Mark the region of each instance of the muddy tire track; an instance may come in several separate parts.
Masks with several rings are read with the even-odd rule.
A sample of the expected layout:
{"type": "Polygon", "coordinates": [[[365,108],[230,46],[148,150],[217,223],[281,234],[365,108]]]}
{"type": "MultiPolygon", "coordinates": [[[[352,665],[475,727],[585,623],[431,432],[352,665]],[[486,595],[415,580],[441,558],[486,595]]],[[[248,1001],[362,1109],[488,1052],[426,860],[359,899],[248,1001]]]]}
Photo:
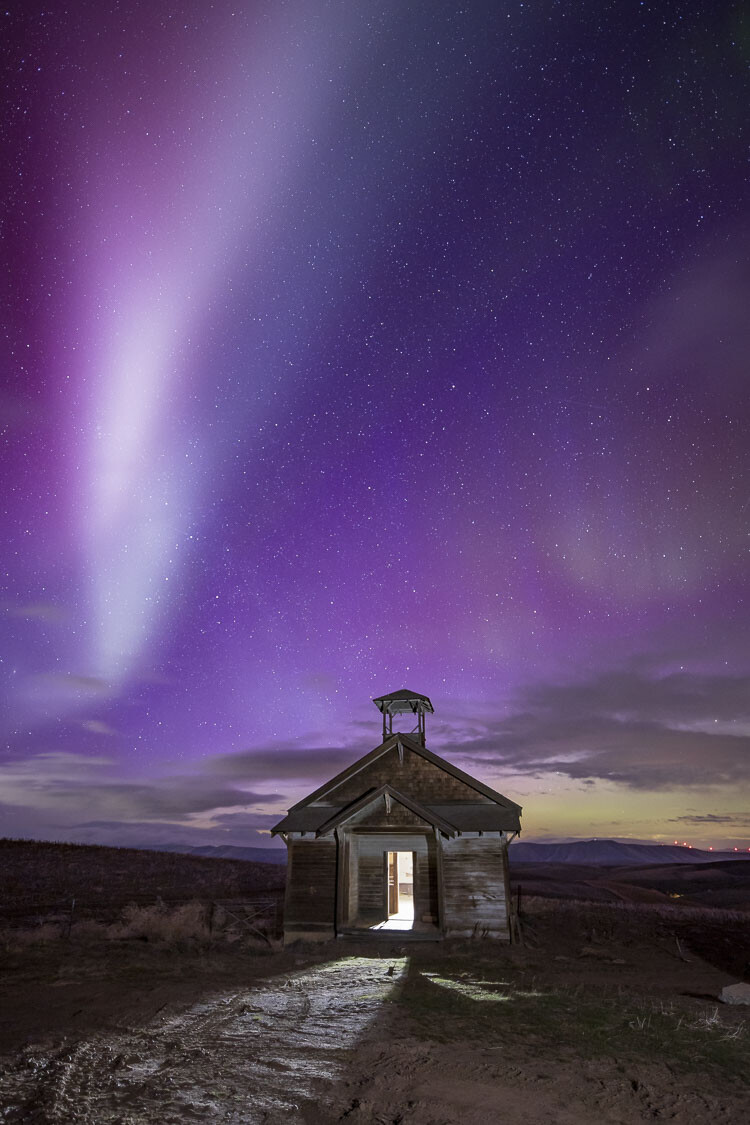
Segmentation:
{"type": "Polygon", "coordinates": [[[96,1125],[141,1125],[207,1121],[247,1125],[336,1120],[342,1078],[374,1024],[382,1036],[382,1006],[400,979],[387,960],[358,958],[353,972],[351,962],[335,962],[270,981],[261,986],[215,996],[176,1015],[164,1015],[146,1028],[100,1034],[73,1045],[50,1050],[30,1048],[11,1059],[0,1077],[0,1121],[7,1125],[81,1122],[96,1125]]]}

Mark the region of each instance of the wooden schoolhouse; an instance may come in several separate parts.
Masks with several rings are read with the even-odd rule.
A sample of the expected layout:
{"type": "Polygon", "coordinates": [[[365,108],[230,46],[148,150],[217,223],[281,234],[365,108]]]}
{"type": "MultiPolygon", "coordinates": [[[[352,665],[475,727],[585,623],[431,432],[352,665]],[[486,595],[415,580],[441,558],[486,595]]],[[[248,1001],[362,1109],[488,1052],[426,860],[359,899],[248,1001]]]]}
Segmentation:
{"type": "Polygon", "coordinates": [[[428,697],[405,689],[374,699],[382,715],[382,743],[290,809],[287,816],[271,830],[288,845],[288,865],[284,928],[285,942],[363,935],[438,940],[447,936],[487,936],[510,941],[510,897],[507,846],[520,831],[520,806],[426,748],[426,715],[434,710],[428,697]],[[408,717],[411,731],[394,730],[394,721],[408,717]]]}

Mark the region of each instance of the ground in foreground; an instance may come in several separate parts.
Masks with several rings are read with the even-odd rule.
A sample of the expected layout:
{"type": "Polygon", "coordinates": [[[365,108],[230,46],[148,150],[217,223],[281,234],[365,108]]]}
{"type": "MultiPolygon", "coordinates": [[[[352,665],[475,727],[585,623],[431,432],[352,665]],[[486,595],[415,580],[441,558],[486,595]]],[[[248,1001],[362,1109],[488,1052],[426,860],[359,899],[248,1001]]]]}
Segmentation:
{"type": "Polygon", "coordinates": [[[593,1125],[668,1120],[684,1125],[738,1125],[746,1119],[750,1049],[748,1009],[724,1007],[715,999],[723,985],[737,979],[726,964],[747,941],[747,920],[672,913],[667,920],[647,909],[541,903],[527,910],[524,947],[479,942],[448,946],[346,945],[262,953],[259,948],[113,942],[93,944],[71,942],[7,951],[1,1002],[0,1122],[174,1123],[188,1121],[252,1123],[347,1121],[356,1125],[479,1125],[499,1121],[512,1125],[593,1125]],[[694,938],[706,949],[730,941],[713,966],[693,953],[694,938]]]}

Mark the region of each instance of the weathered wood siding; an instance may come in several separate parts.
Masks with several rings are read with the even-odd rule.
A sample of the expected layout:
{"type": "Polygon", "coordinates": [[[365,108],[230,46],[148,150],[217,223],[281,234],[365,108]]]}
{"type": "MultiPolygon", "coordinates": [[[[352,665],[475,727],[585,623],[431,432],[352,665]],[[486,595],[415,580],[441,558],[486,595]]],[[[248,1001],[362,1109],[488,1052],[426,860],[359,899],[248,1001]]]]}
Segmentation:
{"type": "Polygon", "coordinates": [[[302,937],[325,939],[334,935],[335,928],[336,874],[337,868],[336,839],[321,838],[308,840],[291,840],[289,846],[284,928],[285,938],[292,940],[302,937]]]}
{"type": "Polygon", "coordinates": [[[375,924],[386,917],[386,891],[385,854],[389,851],[410,851],[416,853],[415,882],[415,905],[418,918],[427,913],[437,918],[436,846],[434,838],[423,835],[395,833],[380,833],[371,835],[352,835],[352,848],[357,854],[358,879],[356,892],[358,900],[357,924],[363,926],[375,924]]]}
{"type": "Polygon", "coordinates": [[[394,747],[368,766],[358,772],[326,796],[326,801],[336,805],[345,805],[358,798],[369,789],[388,783],[421,804],[439,803],[446,801],[493,803],[478,792],[413,751],[404,749],[403,761],[399,761],[398,750],[394,747]]]}
{"type": "Polygon", "coordinates": [[[427,838],[427,855],[425,860],[417,857],[418,867],[415,890],[415,916],[418,921],[423,919],[438,922],[439,910],[438,897],[437,846],[434,835],[427,838]]]}
{"type": "Polygon", "coordinates": [[[357,921],[367,924],[374,924],[383,920],[385,916],[384,901],[384,870],[383,849],[379,844],[368,839],[360,840],[358,868],[358,904],[357,921]]]}
{"type": "Polygon", "coordinates": [[[488,935],[509,940],[507,885],[507,846],[496,837],[460,837],[452,840],[443,840],[444,922],[446,934],[455,936],[488,935]]]}
{"type": "Polygon", "coordinates": [[[359,912],[359,851],[356,838],[353,834],[346,832],[347,844],[347,858],[346,885],[343,889],[344,903],[343,902],[344,912],[343,916],[345,925],[354,925],[359,912]]]}

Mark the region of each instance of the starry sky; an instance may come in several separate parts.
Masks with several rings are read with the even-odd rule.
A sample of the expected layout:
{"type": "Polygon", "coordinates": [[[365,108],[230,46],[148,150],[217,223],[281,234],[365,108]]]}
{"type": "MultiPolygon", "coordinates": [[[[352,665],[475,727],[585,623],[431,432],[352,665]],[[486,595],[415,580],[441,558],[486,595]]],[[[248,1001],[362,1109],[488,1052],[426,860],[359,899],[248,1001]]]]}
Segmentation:
{"type": "Polygon", "coordinates": [[[373,696],[408,686],[433,698],[427,745],[524,805],[525,838],[610,836],[718,846],[750,846],[750,717],[748,615],[750,260],[747,121],[750,20],[740,3],[528,0],[127,0],[11,1],[3,11],[0,363],[0,834],[109,843],[265,843],[279,812],[381,740],[373,696]]]}

